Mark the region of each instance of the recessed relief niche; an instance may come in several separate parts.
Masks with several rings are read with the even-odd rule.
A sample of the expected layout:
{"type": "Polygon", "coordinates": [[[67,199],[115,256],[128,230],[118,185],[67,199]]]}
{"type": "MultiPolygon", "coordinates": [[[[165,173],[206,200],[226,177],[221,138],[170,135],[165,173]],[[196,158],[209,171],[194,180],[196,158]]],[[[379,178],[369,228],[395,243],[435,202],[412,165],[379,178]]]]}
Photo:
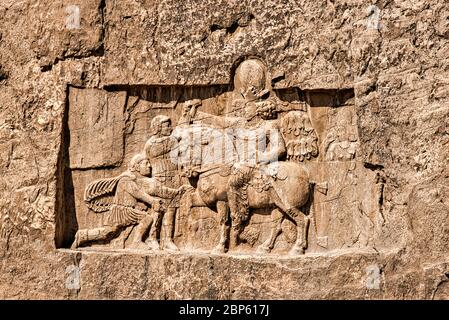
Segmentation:
{"type": "Polygon", "coordinates": [[[353,89],[335,90],[302,90],[296,87],[278,89],[263,61],[257,58],[249,58],[240,62],[232,72],[232,81],[227,85],[201,86],[114,86],[103,90],[70,87],[68,92],[60,167],[60,193],[56,241],[57,247],[81,250],[110,250],[188,252],[205,252],[213,254],[245,254],[261,256],[299,256],[305,253],[367,248],[372,247],[383,220],[379,205],[382,187],[373,171],[365,168],[358,158],[359,143],[353,89]]]}

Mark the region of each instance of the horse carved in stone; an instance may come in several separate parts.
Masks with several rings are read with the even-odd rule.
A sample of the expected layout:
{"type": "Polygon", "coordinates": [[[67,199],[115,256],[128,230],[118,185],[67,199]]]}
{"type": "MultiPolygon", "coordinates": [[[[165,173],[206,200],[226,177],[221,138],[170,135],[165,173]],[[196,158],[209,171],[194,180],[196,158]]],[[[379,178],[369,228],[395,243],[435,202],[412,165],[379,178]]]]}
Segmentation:
{"type": "MultiPolygon", "coordinates": [[[[295,224],[297,236],[296,241],[290,251],[290,255],[302,255],[307,247],[309,220],[306,209],[315,183],[310,180],[309,173],[303,165],[295,162],[278,161],[256,166],[254,171],[259,173],[252,175],[246,191],[248,208],[254,213],[263,213],[267,210],[253,210],[271,208],[270,214],[273,220],[270,236],[258,247],[257,252],[268,253],[273,249],[276,239],[282,230],[281,225],[285,217],[295,224]],[[269,179],[273,179],[269,188],[257,188],[257,180],[262,175],[269,179]],[[272,196],[273,188],[276,188],[277,197],[272,196]]],[[[186,174],[196,190],[184,194],[182,210],[188,210],[192,207],[207,207],[216,212],[220,215],[221,232],[219,242],[211,253],[225,253],[229,242],[231,247],[237,245],[239,241],[239,235],[243,230],[242,222],[230,216],[228,203],[230,171],[233,165],[232,161],[212,164],[206,159],[204,153],[200,153],[200,157],[195,159],[196,163],[188,162],[183,164],[186,174]],[[210,165],[203,165],[207,161],[210,165]]],[[[326,187],[320,185],[319,191],[326,187]]]]}

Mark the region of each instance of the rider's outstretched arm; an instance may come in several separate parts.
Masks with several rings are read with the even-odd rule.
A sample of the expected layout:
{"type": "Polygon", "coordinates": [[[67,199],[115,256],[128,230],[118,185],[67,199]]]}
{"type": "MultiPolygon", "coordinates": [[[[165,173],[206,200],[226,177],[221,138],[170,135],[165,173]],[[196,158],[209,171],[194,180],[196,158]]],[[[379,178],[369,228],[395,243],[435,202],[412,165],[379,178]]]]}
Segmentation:
{"type": "Polygon", "coordinates": [[[215,115],[203,112],[197,111],[194,119],[192,123],[200,123],[210,125],[222,129],[230,128],[238,126],[243,126],[246,121],[246,119],[242,117],[220,116],[215,115]]]}

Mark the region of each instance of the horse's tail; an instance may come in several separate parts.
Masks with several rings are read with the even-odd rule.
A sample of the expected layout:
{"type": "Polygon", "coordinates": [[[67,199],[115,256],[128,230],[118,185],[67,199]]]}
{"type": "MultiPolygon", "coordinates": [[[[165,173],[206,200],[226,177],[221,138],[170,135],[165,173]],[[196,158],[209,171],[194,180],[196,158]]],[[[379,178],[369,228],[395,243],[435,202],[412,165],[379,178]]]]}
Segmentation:
{"type": "Polygon", "coordinates": [[[317,181],[310,180],[309,182],[311,187],[311,193],[309,197],[309,219],[311,219],[314,226],[315,231],[315,235],[318,236],[318,230],[316,218],[315,214],[315,210],[313,202],[314,192],[316,190],[321,193],[325,195],[327,194],[328,188],[328,183],[327,181],[319,183],[315,182],[317,181]]]}

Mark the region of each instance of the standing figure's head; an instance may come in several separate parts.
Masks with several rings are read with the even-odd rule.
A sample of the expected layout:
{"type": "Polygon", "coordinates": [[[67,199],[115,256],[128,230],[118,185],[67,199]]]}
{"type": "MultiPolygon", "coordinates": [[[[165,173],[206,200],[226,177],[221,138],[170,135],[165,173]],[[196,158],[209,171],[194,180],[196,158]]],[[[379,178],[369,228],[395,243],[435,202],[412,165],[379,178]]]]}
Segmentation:
{"type": "Polygon", "coordinates": [[[130,172],[136,172],[143,176],[150,177],[151,175],[151,166],[148,160],[143,154],[139,153],[140,154],[137,154],[130,160],[128,168],[130,172]]]}
{"type": "Polygon", "coordinates": [[[151,135],[158,136],[168,136],[172,133],[171,119],[167,116],[162,115],[158,115],[152,119],[150,127],[151,135]]]}
{"type": "Polygon", "coordinates": [[[262,96],[269,92],[269,84],[267,81],[267,77],[264,64],[260,60],[252,58],[244,61],[237,67],[234,78],[234,86],[236,91],[243,96],[245,100],[249,101],[253,101],[258,99],[262,96]]]}

